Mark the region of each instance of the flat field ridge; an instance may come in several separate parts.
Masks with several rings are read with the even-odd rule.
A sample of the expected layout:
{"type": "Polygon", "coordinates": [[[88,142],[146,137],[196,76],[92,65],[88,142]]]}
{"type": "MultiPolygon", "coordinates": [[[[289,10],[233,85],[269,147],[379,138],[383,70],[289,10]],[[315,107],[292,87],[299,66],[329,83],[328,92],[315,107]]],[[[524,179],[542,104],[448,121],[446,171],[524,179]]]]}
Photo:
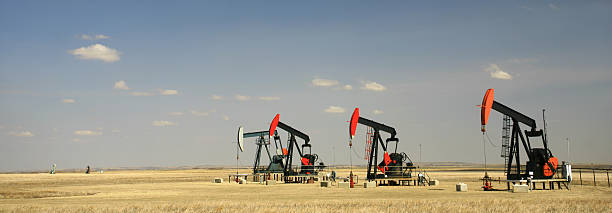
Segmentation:
{"type": "MultiPolygon", "coordinates": [[[[227,174],[236,172],[231,169],[191,169],[166,171],[158,170],[109,171],[102,174],[60,173],[54,175],[46,174],[0,174],[0,212],[531,212],[612,212],[612,188],[608,188],[605,173],[598,176],[598,186],[593,186],[592,174],[583,175],[584,186],[573,184],[571,190],[537,190],[524,194],[501,191],[485,192],[480,189],[481,183],[478,179],[483,176],[483,172],[467,171],[445,171],[441,169],[434,169],[428,174],[442,183],[438,186],[383,186],[375,188],[366,188],[343,189],[335,187],[321,189],[318,184],[280,184],[267,186],[251,182],[245,185],[227,182],[227,174]],[[468,184],[469,192],[455,192],[455,185],[460,181],[468,184]],[[221,184],[214,184],[211,180],[215,177],[222,177],[226,181],[221,184]]],[[[494,182],[494,188],[506,189],[505,183],[494,182]]],[[[339,169],[339,176],[348,176],[348,169],[339,169]]],[[[502,172],[488,172],[492,177],[502,177],[502,172]]],[[[355,173],[361,177],[365,176],[363,169],[355,173]]],[[[247,169],[240,173],[248,173],[247,169]]]]}

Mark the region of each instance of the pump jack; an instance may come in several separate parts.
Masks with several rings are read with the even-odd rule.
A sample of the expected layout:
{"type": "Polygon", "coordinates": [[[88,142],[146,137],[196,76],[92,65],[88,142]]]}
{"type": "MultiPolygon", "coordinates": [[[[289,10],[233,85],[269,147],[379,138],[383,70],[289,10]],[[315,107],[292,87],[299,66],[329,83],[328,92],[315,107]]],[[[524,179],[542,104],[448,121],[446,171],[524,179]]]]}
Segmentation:
{"type": "Polygon", "coordinates": [[[487,89],[481,107],[481,122],[482,126],[481,130],[484,134],[490,111],[493,109],[511,118],[512,122],[512,129],[509,147],[509,153],[506,168],[507,180],[518,180],[527,178],[533,176],[533,179],[552,179],[557,172],[558,158],[554,157],[548,147],[546,134],[545,130],[537,130],[537,128],[535,120],[494,100],[494,89],[487,89]],[[521,170],[519,150],[520,150],[519,139],[523,146],[527,155],[528,159],[525,172],[521,170]],[[541,137],[543,142],[543,148],[532,148],[529,138],[541,137]],[[526,125],[532,129],[525,131],[525,138],[521,130],[519,123],[526,125]],[[514,166],[513,166],[513,160],[516,164],[514,166]],[[533,175],[529,175],[531,171],[533,175]]]}
{"type": "MultiPolygon", "coordinates": [[[[321,162],[319,166],[315,166],[316,161],[318,160],[318,154],[312,154],[311,146],[309,136],[303,133],[284,123],[279,121],[279,114],[277,114],[270,125],[269,134],[271,137],[276,131],[277,127],[282,129],[288,132],[289,134],[288,144],[287,145],[288,149],[283,149],[283,153],[285,156],[285,162],[283,172],[285,177],[289,176],[300,175],[317,175],[319,170],[324,166],[321,162]],[[293,155],[294,147],[297,151],[301,158],[301,167],[299,172],[295,171],[292,167],[293,155]],[[301,150],[296,140],[296,136],[304,140],[304,144],[301,145],[301,150]],[[308,148],[308,152],[306,152],[306,148],[308,148]]],[[[275,141],[277,136],[275,133],[275,141]]],[[[278,140],[280,141],[280,137],[278,140]]]]}
{"type": "Polygon", "coordinates": [[[392,127],[364,118],[359,116],[359,108],[355,108],[350,121],[349,130],[351,140],[355,135],[357,123],[362,124],[374,129],[373,142],[370,149],[367,172],[367,177],[368,181],[387,178],[412,178],[412,170],[416,168],[409,157],[404,152],[400,153],[397,152],[397,147],[400,140],[396,137],[396,130],[392,127]],[[378,157],[378,151],[379,143],[384,152],[382,161],[377,165],[376,165],[378,157]],[[384,143],[380,135],[380,130],[388,133],[391,135],[384,143]],[[388,152],[388,148],[389,142],[395,142],[395,150],[390,155],[388,152]],[[377,170],[381,172],[381,174],[377,174],[377,170]]]}
{"type": "MultiPolygon", "coordinates": [[[[283,160],[284,156],[278,153],[275,155],[271,155],[269,149],[270,142],[264,137],[268,136],[268,131],[258,131],[256,132],[251,132],[242,134],[242,138],[247,138],[256,137],[256,143],[257,147],[255,159],[253,167],[253,174],[262,173],[282,173],[284,168],[283,164],[283,160]],[[262,147],[265,148],[266,153],[270,162],[267,168],[260,168],[262,147]]],[[[280,146],[282,150],[282,144],[278,144],[275,139],[275,145],[278,151],[280,146]]],[[[276,131],[275,132],[275,137],[279,137],[276,131]]]]}

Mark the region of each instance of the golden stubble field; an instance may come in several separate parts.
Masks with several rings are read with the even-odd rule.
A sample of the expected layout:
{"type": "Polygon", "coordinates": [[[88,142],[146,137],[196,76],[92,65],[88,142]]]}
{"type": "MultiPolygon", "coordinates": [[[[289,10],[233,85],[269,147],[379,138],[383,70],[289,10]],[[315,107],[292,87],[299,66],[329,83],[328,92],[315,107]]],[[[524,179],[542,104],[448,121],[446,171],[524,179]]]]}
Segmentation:
{"type": "MultiPolygon", "coordinates": [[[[85,175],[80,173],[36,174],[0,174],[0,212],[528,212],[612,212],[612,189],[604,186],[573,186],[571,190],[539,190],[524,194],[510,193],[505,191],[485,192],[480,189],[482,172],[456,171],[433,171],[428,173],[442,183],[438,186],[383,186],[375,188],[366,188],[343,189],[334,187],[321,189],[318,184],[280,184],[267,186],[251,182],[245,185],[227,182],[227,175],[236,171],[231,169],[194,169],[192,170],[158,171],[115,171],[85,175]],[[469,192],[455,192],[455,185],[460,181],[468,184],[469,192]],[[215,177],[222,177],[226,181],[222,184],[215,184],[210,181],[215,177]]],[[[505,183],[493,183],[496,188],[505,189],[505,183]]],[[[339,171],[339,176],[348,176],[348,169],[339,171]]],[[[489,172],[494,177],[502,176],[502,172],[489,172]]],[[[365,176],[362,168],[356,175],[365,176]]]]}

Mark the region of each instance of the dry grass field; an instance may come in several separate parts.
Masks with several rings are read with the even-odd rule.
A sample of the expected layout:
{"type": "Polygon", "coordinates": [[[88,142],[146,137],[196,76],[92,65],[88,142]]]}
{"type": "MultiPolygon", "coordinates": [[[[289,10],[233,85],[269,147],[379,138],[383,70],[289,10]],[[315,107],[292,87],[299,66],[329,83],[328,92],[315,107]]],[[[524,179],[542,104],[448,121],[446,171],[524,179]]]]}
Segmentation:
{"type": "MultiPolygon", "coordinates": [[[[480,189],[482,172],[458,171],[445,171],[441,169],[429,173],[442,183],[438,186],[383,186],[375,188],[365,188],[343,189],[335,187],[321,189],[318,184],[280,184],[267,186],[252,182],[245,185],[225,182],[221,184],[215,184],[210,181],[215,177],[222,177],[227,180],[227,174],[236,171],[216,169],[195,169],[193,170],[159,171],[114,171],[87,175],[78,173],[38,174],[0,174],[0,212],[531,212],[612,212],[612,189],[605,186],[573,186],[571,190],[537,190],[525,194],[511,193],[504,191],[485,192],[480,189]],[[455,192],[455,184],[459,182],[468,183],[469,192],[455,192]]],[[[505,184],[494,183],[495,188],[505,189],[505,184]]],[[[343,176],[348,175],[348,170],[342,170],[338,175],[343,176]]],[[[492,171],[491,176],[498,177],[503,173],[492,171]]],[[[585,184],[589,178],[593,176],[583,176],[585,184]]],[[[364,177],[363,168],[361,173],[357,173],[360,177],[364,177]]],[[[605,180],[604,173],[600,180],[605,180]]]]}

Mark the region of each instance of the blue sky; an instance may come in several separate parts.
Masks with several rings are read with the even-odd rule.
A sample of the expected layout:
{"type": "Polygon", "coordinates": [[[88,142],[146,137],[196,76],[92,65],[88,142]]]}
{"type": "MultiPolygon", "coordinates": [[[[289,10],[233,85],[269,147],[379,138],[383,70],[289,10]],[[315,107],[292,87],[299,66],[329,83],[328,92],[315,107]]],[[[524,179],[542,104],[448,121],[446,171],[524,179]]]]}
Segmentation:
{"type": "MultiPolygon", "coordinates": [[[[562,160],[567,159],[566,138],[570,139],[573,162],[610,162],[612,115],[612,51],[612,3],[605,1],[482,1],[478,2],[340,1],[289,2],[285,1],[184,1],[177,3],[154,2],[20,1],[1,1],[0,9],[0,171],[43,169],[56,162],[60,168],[138,166],[233,165],[235,132],[241,124],[249,132],[266,129],[276,113],[281,113],[281,120],[310,135],[314,151],[327,163],[348,163],[347,121],[354,107],[360,107],[363,115],[395,127],[401,140],[400,149],[418,160],[418,144],[423,144],[423,161],[482,162],[482,141],[477,107],[487,88],[495,88],[497,100],[535,118],[541,126],[541,109],[546,108],[552,150],[562,160]]],[[[492,116],[489,135],[499,145],[501,116],[498,112],[492,116]]],[[[250,165],[255,146],[247,144],[241,164],[250,165]]],[[[493,162],[502,162],[498,148],[489,146],[487,154],[493,162]]],[[[363,155],[363,143],[354,143],[358,154],[363,155]]],[[[364,142],[363,134],[358,133],[357,141],[364,142]]]]}

